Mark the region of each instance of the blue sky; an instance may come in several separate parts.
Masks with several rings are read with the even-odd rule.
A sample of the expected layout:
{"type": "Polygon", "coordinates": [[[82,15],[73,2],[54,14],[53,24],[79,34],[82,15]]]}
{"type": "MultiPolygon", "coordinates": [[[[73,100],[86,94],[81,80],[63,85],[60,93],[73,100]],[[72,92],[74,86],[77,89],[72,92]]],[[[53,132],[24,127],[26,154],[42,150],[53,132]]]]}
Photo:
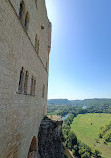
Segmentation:
{"type": "Polygon", "coordinates": [[[50,55],[49,68],[49,78],[48,97],[49,99],[54,98],[80,99],[91,98],[111,98],[111,0],[46,0],[47,10],[49,19],[52,23],[52,43],[50,55]]]}

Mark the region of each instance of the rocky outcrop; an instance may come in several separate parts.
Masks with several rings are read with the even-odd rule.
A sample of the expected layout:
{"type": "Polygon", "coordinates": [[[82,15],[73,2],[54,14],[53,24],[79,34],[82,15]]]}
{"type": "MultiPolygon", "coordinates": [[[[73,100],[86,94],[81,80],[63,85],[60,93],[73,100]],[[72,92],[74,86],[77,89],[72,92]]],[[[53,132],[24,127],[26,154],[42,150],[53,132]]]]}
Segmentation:
{"type": "Polygon", "coordinates": [[[41,123],[38,136],[38,147],[39,157],[42,158],[64,158],[64,151],[61,139],[62,135],[62,125],[63,121],[62,120],[60,121],[53,120],[47,117],[47,118],[44,119],[41,123]]]}

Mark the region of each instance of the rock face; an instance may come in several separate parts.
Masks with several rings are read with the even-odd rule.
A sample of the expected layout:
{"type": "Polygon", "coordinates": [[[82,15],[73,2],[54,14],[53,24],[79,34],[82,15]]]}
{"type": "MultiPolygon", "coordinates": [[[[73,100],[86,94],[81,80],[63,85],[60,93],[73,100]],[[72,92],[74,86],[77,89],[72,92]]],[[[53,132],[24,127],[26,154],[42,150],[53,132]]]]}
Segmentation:
{"type": "Polygon", "coordinates": [[[42,158],[64,158],[64,151],[61,139],[62,133],[62,126],[61,126],[63,122],[64,121],[58,121],[52,120],[48,118],[45,118],[42,122],[40,126],[38,137],[38,147],[39,157],[42,158]]]}

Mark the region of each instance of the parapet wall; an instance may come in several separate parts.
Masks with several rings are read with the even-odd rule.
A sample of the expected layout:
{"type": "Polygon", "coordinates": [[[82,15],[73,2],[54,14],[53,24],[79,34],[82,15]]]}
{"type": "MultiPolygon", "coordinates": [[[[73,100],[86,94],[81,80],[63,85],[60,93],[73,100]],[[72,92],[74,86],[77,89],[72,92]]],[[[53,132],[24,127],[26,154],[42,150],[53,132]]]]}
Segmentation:
{"type": "Polygon", "coordinates": [[[39,158],[64,158],[64,151],[62,143],[62,125],[63,121],[61,120],[57,121],[59,120],[53,120],[49,118],[46,118],[42,120],[39,131],[38,138],[38,143],[39,141],[38,146],[39,158]]]}

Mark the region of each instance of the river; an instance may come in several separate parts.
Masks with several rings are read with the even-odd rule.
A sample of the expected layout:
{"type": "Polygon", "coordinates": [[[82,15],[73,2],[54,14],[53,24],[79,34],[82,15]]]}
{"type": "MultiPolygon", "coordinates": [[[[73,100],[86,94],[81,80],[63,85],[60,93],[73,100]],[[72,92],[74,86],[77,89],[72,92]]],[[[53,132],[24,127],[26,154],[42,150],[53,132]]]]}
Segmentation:
{"type": "Polygon", "coordinates": [[[88,107],[84,105],[82,108],[85,109],[88,107]]]}
{"type": "Polygon", "coordinates": [[[63,122],[66,118],[67,120],[67,117],[70,115],[68,114],[63,117],[62,118],[63,122]]]}

